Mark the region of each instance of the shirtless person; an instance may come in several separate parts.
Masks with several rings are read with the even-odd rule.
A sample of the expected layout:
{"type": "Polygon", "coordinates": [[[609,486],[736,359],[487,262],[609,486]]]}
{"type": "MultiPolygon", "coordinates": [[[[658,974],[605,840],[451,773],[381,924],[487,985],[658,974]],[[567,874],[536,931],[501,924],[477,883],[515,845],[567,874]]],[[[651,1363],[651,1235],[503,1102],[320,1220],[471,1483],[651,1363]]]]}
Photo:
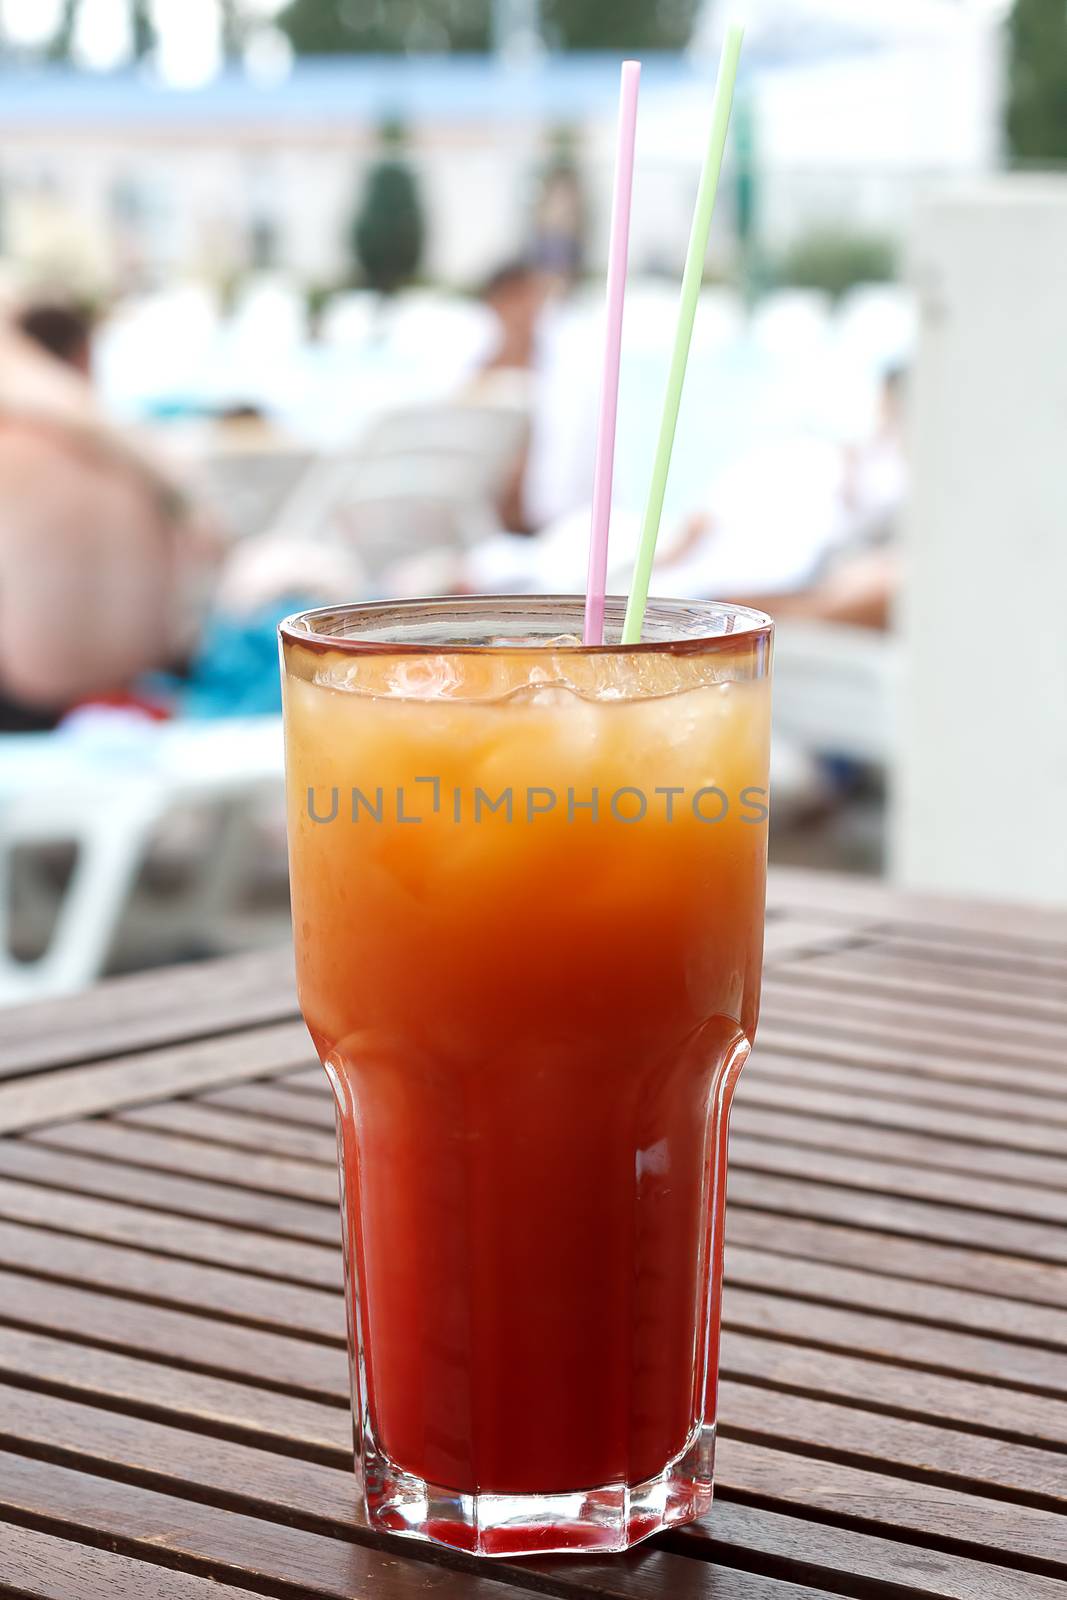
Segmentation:
{"type": "Polygon", "coordinates": [[[77,701],[126,689],[141,673],[171,664],[188,640],[182,601],[191,565],[204,554],[192,533],[195,524],[181,492],[157,463],[104,421],[95,404],[89,381],[89,325],[73,313],[57,306],[37,307],[0,325],[0,730],[47,729],[77,701]]]}

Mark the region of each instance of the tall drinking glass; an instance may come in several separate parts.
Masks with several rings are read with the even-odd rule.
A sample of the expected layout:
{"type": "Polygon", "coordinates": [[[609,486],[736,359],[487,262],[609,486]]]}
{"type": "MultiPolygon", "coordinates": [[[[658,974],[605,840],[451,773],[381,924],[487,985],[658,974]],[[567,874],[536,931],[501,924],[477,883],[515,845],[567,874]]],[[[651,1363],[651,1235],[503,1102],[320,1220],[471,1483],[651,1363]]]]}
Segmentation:
{"type": "MultiPolygon", "coordinates": [[[[308,613],[282,624],[292,900],[300,1004],[335,1094],[357,1455],[370,1520],[377,1527],[491,1555],[618,1549],[707,1510],[712,1494],[728,1108],[757,1023],[765,889],[771,623],[759,613],[716,604],[653,603],[641,645],[581,648],[582,601],[545,597],[384,603],[308,613]]],[[[607,639],[619,638],[624,605],[608,601],[607,639]]]]}

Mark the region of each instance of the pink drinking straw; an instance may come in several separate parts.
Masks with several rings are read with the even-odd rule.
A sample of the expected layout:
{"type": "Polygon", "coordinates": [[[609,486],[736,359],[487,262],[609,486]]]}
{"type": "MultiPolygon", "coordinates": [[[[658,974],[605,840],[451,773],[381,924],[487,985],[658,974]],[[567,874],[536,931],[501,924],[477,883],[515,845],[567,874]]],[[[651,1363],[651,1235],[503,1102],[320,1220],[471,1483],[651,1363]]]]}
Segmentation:
{"type": "Polygon", "coordinates": [[[583,644],[603,644],[609,533],[624,304],[633,177],[637,106],[641,67],[638,61],[625,61],[622,66],[616,159],[607,278],[607,317],[595,463],[583,644]]]}

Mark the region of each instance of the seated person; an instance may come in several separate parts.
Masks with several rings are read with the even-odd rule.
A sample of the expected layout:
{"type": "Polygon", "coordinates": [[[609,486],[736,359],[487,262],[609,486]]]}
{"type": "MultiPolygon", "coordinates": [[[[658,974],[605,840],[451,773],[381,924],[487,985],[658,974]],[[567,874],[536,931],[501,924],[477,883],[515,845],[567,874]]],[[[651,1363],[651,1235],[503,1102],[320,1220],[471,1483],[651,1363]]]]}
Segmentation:
{"type": "Polygon", "coordinates": [[[903,423],[904,372],[893,368],[883,378],[878,420],[870,438],[843,450],[813,441],[777,448],[773,461],[761,460],[745,484],[736,484],[741,515],[731,516],[730,493],[721,493],[715,512],[700,512],[691,518],[657,567],[664,591],[693,595],[717,593],[770,613],[775,618],[847,623],[874,628],[888,628],[899,580],[900,562],[896,535],[908,488],[903,423]],[[775,537],[786,547],[767,566],[776,581],[760,583],[757,560],[766,554],[761,528],[769,539],[775,537]],[[750,545],[752,565],[746,582],[745,541],[750,545]]]}
{"type": "Polygon", "coordinates": [[[211,556],[211,543],[198,528],[182,492],[155,460],[101,417],[90,389],[90,323],[63,306],[28,307],[19,318],[0,322],[0,731],[50,728],[74,703],[126,690],[140,674],[172,663],[190,640],[190,621],[186,606],[193,570],[211,556]]]}
{"type": "Polygon", "coordinates": [[[496,336],[478,374],[467,388],[468,397],[521,403],[528,411],[529,435],[526,449],[520,453],[497,509],[503,529],[516,534],[536,534],[582,505],[588,494],[593,470],[597,401],[599,325],[581,308],[562,298],[560,277],[537,265],[521,260],[503,266],[486,281],[480,296],[495,318],[496,336]]]}

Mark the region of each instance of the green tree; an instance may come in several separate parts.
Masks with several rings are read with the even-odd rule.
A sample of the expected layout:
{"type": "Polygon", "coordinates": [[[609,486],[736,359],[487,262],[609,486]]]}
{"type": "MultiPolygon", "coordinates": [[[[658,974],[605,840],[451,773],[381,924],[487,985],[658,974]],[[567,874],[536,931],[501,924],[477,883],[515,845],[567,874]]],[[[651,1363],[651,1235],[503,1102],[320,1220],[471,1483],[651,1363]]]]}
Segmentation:
{"type": "Polygon", "coordinates": [[[139,61],[147,57],[155,48],[158,41],[156,26],[152,16],[151,0],[131,0],[131,26],[134,58],[139,61]]]}
{"type": "Polygon", "coordinates": [[[682,49],[689,43],[701,0],[587,0],[542,0],[543,27],[549,42],[567,50],[623,50],[682,49]]]}
{"type": "MultiPolygon", "coordinates": [[[[47,58],[56,61],[68,61],[72,58],[75,35],[83,0],[64,0],[54,33],[43,50],[47,58]]],[[[133,55],[140,61],[153,51],[158,41],[157,29],[152,15],[151,0],[127,0],[130,23],[133,55]]],[[[223,4],[233,6],[236,0],[223,0],[223,4]]]]}
{"type": "Polygon", "coordinates": [[[1010,46],[1009,79],[1006,112],[1006,131],[1010,151],[1017,161],[1037,164],[1067,161],[1067,6],[1063,0],[1017,0],[1010,19],[1010,46]]]}
{"type": "MultiPolygon", "coordinates": [[[[298,53],[395,52],[409,50],[487,51],[491,44],[494,0],[290,0],[276,20],[298,53]]],[[[551,46],[565,49],[680,49],[688,43],[701,0],[540,0],[543,33],[551,46]]]]}
{"type": "Polygon", "coordinates": [[[247,42],[251,29],[250,19],[241,0],[219,0],[223,56],[228,60],[240,57],[247,42]]]}
{"type": "Polygon", "coordinates": [[[856,285],[892,281],[896,272],[896,255],[892,241],[882,236],[840,229],[817,227],[797,238],[777,263],[776,280],[785,286],[818,289],[837,299],[856,285]]]}
{"type": "Polygon", "coordinates": [[[299,54],[393,52],[412,50],[442,50],[484,52],[489,48],[491,0],[291,0],[275,20],[299,54]]]}
{"type": "Polygon", "coordinates": [[[56,31],[48,45],[47,54],[51,60],[68,61],[72,54],[73,41],[81,0],[64,0],[62,11],[56,31]]]}
{"type": "Polygon", "coordinates": [[[356,263],[369,285],[383,294],[391,294],[415,277],[421,260],[425,239],[425,222],[416,178],[404,157],[404,133],[397,125],[388,125],[381,131],[385,153],[368,175],[352,228],[352,244],[356,263]]]}

